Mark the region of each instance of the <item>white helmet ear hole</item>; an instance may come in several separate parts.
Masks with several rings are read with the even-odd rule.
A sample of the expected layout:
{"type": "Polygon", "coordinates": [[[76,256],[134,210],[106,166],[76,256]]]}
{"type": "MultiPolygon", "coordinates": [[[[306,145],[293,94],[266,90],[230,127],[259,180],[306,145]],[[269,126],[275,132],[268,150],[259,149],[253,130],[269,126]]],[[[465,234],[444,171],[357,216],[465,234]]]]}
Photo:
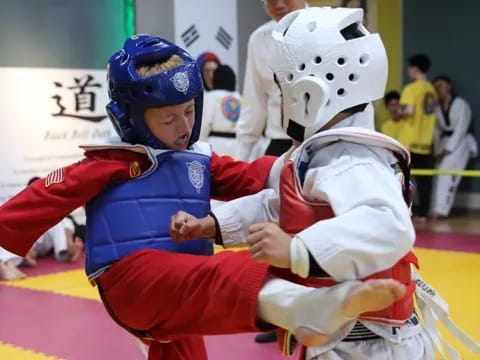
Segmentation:
{"type": "Polygon", "coordinates": [[[305,117],[308,117],[309,113],[309,110],[310,94],[307,92],[303,94],[304,106],[304,111],[305,117]]]}
{"type": "Polygon", "coordinates": [[[330,90],[325,81],[317,77],[310,76],[306,76],[294,82],[290,87],[290,90],[288,95],[284,93],[284,111],[288,117],[298,124],[305,127],[312,127],[316,123],[318,115],[322,113],[326,103],[330,96],[330,90]]]}
{"type": "Polygon", "coordinates": [[[345,89],[343,88],[341,88],[337,90],[337,95],[340,97],[344,97],[347,93],[345,89]]]}
{"type": "Polygon", "coordinates": [[[332,73],[327,73],[325,76],[328,81],[333,81],[334,79],[334,74],[332,73]]]}

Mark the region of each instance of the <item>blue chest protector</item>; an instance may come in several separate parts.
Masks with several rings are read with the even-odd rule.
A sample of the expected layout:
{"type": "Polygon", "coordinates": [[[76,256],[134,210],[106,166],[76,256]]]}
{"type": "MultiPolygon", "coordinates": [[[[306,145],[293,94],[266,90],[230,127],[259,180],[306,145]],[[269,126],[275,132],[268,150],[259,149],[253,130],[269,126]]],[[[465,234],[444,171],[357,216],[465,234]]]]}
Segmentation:
{"type": "Polygon", "coordinates": [[[86,210],[87,218],[86,251],[86,271],[89,279],[93,279],[115,262],[135,251],[143,249],[158,249],[184,253],[208,255],[213,253],[213,246],[210,240],[205,239],[176,243],[169,237],[169,225],[171,216],[181,209],[197,217],[206,217],[210,210],[210,156],[188,151],[167,151],[155,156],[157,163],[156,169],[137,179],[111,186],[87,204],[86,210]]]}

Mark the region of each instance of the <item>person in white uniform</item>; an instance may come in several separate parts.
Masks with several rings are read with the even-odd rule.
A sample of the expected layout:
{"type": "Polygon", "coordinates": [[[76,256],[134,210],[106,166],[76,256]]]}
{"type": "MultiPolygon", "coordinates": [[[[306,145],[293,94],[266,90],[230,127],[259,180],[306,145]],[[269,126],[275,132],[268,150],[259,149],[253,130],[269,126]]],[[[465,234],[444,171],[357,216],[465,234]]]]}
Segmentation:
{"type": "MultiPolygon", "coordinates": [[[[434,152],[437,159],[437,169],[442,170],[464,170],[470,158],[477,156],[478,152],[478,147],[472,132],[472,112],[470,106],[466,100],[455,93],[452,82],[447,76],[440,76],[434,79],[433,83],[439,97],[439,105],[436,110],[437,120],[434,141],[434,152]]],[[[435,177],[432,195],[431,210],[431,217],[434,219],[445,217],[449,215],[454,202],[457,189],[462,176],[450,175],[441,175],[435,177]]]]}
{"type": "Polygon", "coordinates": [[[263,0],[264,6],[267,13],[272,19],[255,30],[250,36],[248,42],[243,92],[243,106],[241,115],[237,125],[237,156],[239,160],[251,161],[263,155],[280,155],[290,148],[292,144],[290,139],[281,126],[280,118],[281,112],[281,102],[279,89],[274,80],[272,71],[269,66],[271,55],[268,51],[271,41],[271,33],[277,22],[284,16],[292,11],[305,7],[305,0],[263,0]]]}
{"type": "Polygon", "coordinates": [[[213,89],[204,95],[204,106],[203,111],[202,126],[200,134],[200,140],[210,143],[214,151],[220,155],[228,155],[235,156],[235,128],[241,112],[242,97],[236,90],[236,80],[234,71],[227,65],[219,65],[213,75],[213,89]]]}
{"type": "MultiPolygon", "coordinates": [[[[308,284],[327,278],[337,282],[365,278],[386,271],[392,274],[401,268],[407,284],[411,285],[411,252],[415,238],[408,205],[408,173],[409,153],[400,143],[374,130],[370,112],[364,112],[370,102],[383,97],[387,76],[387,58],[382,42],[377,34],[370,34],[362,24],[363,10],[340,8],[309,8],[291,13],[281,20],[273,33],[273,46],[270,50],[270,63],[280,87],[283,101],[283,127],[298,146],[278,159],[271,171],[271,189],[223,205],[213,210],[217,225],[225,246],[237,246],[248,242],[250,254],[258,261],[288,269],[308,284]]],[[[435,358],[431,342],[413,309],[412,292],[398,308],[402,308],[408,302],[411,307],[400,316],[369,315],[359,321],[352,320],[335,333],[331,340],[321,346],[306,348],[303,359],[429,360],[435,358]]],[[[271,286],[262,290],[261,295],[286,293],[284,288],[271,286]]],[[[276,309],[263,309],[267,314],[276,309]]],[[[322,312],[322,303],[317,310],[322,312]]]]}

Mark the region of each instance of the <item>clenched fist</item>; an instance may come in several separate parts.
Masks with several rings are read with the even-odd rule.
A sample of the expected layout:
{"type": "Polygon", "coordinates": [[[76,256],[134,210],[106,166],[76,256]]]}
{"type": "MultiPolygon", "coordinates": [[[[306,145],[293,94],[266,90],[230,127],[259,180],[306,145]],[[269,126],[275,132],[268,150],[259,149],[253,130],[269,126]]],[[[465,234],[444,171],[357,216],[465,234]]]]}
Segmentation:
{"type": "Polygon", "coordinates": [[[262,263],[268,263],[274,266],[282,268],[290,268],[290,244],[292,237],[283,231],[277,224],[271,223],[262,223],[258,224],[254,224],[249,228],[250,234],[247,239],[249,246],[249,251],[255,261],[262,263]]]}
{"type": "Polygon", "coordinates": [[[216,236],[215,221],[210,215],[200,219],[190,214],[183,211],[179,211],[171,217],[169,232],[172,239],[177,242],[194,240],[200,238],[212,238],[216,236]]]}

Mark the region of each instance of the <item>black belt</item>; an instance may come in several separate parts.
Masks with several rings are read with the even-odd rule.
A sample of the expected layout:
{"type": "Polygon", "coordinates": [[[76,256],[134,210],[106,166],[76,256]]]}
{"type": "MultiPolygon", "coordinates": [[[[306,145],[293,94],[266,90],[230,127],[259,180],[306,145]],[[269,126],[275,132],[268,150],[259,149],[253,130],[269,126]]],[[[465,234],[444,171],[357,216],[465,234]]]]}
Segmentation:
{"type": "Polygon", "coordinates": [[[235,133],[227,132],[215,131],[211,131],[209,134],[209,136],[221,137],[226,138],[234,138],[236,137],[235,133]]]}
{"type": "Polygon", "coordinates": [[[280,144],[278,145],[283,144],[290,145],[292,144],[292,140],[290,139],[271,139],[270,142],[270,144],[280,144]]]}
{"type": "Polygon", "coordinates": [[[449,136],[453,135],[453,131],[449,130],[446,130],[441,132],[441,137],[449,136]]]}
{"type": "Polygon", "coordinates": [[[351,331],[342,341],[345,342],[361,341],[382,339],[382,337],[376,334],[370,330],[361,323],[357,322],[351,331]]]}

